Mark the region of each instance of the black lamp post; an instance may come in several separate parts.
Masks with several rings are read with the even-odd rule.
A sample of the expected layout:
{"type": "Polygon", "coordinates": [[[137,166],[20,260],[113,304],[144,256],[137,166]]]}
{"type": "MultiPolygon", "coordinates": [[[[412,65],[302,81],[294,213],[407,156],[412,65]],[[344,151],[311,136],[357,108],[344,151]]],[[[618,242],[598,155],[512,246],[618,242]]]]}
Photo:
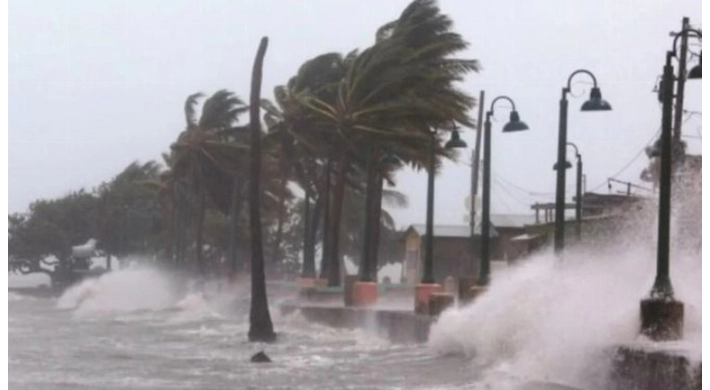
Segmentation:
{"type": "MultiPolygon", "coordinates": [[[[433,224],[434,202],[434,180],[435,158],[435,150],[434,146],[436,141],[436,134],[437,130],[431,131],[431,135],[427,194],[427,215],[426,226],[425,253],[423,275],[421,280],[421,284],[435,284],[433,269],[433,224]]],[[[468,145],[461,139],[458,131],[454,123],[454,128],[451,135],[451,139],[445,144],[445,149],[460,148],[464,148],[468,145]]]]}
{"type": "Polygon", "coordinates": [[[515,104],[512,99],[506,96],[498,96],[491,103],[490,109],[486,114],[484,129],[484,143],[482,199],[481,230],[481,263],[479,273],[478,286],[487,286],[490,280],[490,196],[491,142],[491,117],[493,116],[495,103],[499,100],[506,100],[511,103],[512,109],[509,122],[503,128],[503,132],[512,132],[528,130],[528,126],[524,122],[520,121],[519,115],[515,108],[515,104]]]}
{"type": "MultiPolygon", "coordinates": [[[[701,32],[694,29],[685,29],[676,35],[673,44],[673,51],[666,52],[666,61],[663,70],[662,95],[662,129],[660,141],[659,220],[658,225],[657,260],[656,278],[649,299],[642,300],[641,308],[642,332],[651,338],[657,340],[670,340],[682,338],[683,318],[684,309],[681,302],[675,300],[669,274],[670,228],[672,165],[673,157],[680,157],[680,153],[674,153],[672,142],[672,118],[674,86],[674,72],[671,59],[676,56],[675,48],[679,38],[686,34],[694,33],[701,39],[701,32]]],[[[698,66],[690,71],[688,77],[694,79],[701,78],[701,70],[698,66]]]]}
{"type": "MultiPolygon", "coordinates": [[[[582,214],[582,186],[583,168],[582,157],[577,147],[574,143],[568,142],[567,145],[574,147],[577,161],[576,168],[576,191],[575,214],[575,218],[576,222],[575,227],[576,239],[581,240],[582,214]]],[[[573,166],[569,161],[565,161],[565,169],[569,169],[573,166]]],[[[556,162],[553,166],[553,170],[557,170],[558,166],[556,162]]]]}
{"type": "MultiPolygon", "coordinates": [[[[562,88],[562,97],[560,101],[560,106],[558,150],[557,166],[563,166],[566,162],[566,156],[568,109],[568,104],[567,95],[571,90],[571,83],[573,78],[578,74],[583,73],[589,75],[592,79],[594,85],[590,93],[590,98],[581,106],[581,111],[607,111],[611,110],[610,104],[602,98],[600,90],[597,85],[597,81],[594,75],[588,70],[581,69],[575,71],[569,76],[567,86],[562,88]]],[[[557,169],[555,213],[555,226],[554,245],[555,253],[560,254],[564,250],[565,204],[565,169],[557,169]]]]}

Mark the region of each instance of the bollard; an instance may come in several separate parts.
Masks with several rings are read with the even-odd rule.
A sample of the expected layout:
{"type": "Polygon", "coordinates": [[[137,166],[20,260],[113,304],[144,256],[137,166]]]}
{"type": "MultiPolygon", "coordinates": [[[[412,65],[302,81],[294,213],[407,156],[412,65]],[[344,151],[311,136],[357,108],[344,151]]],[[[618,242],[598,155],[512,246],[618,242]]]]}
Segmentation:
{"type": "Polygon", "coordinates": [[[358,279],[358,275],[346,275],[344,279],[344,289],[343,293],[344,305],[347,307],[353,306],[354,302],[353,301],[353,294],[354,286],[358,279]]]}
{"type": "Polygon", "coordinates": [[[378,287],[377,283],[371,282],[362,282],[358,281],[354,283],[352,290],[352,306],[359,307],[364,307],[372,305],[376,303],[378,295],[378,287]]]}
{"type": "Polygon", "coordinates": [[[415,313],[425,315],[429,314],[429,298],[431,294],[437,292],[441,292],[442,287],[438,284],[420,284],[415,287],[415,313]]]}

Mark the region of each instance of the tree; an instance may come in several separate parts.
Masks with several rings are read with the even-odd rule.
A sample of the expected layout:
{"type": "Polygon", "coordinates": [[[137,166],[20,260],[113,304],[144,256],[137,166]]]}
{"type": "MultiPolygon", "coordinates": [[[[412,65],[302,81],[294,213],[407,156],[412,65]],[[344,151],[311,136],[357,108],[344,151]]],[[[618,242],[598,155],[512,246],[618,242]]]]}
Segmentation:
{"type": "MultiPolygon", "coordinates": [[[[452,55],[466,48],[467,44],[461,36],[451,31],[452,21],[440,13],[433,0],[416,0],[405,9],[399,19],[378,30],[378,41],[346,64],[345,76],[327,90],[336,89],[334,94],[307,93],[299,97],[299,102],[318,116],[320,121],[330,124],[322,127],[332,132],[333,149],[338,157],[335,163],[336,176],[333,188],[332,216],[328,230],[332,231],[333,239],[328,251],[331,258],[338,258],[338,243],[347,173],[352,169],[352,159],[363,159],[364,150],[373,144],[384,149],[389,145],[421,152],[430,147],[432,129],[453,121],[473,127],[466,112],[476,104],[473,98],[455,87],[466,73],[479,69],[477,61],[451,58],[452,55]]],[[[329,285],[338,284],[336,270],[330,270],[329,285]]],[[[443,150],[437,141],[437,153],[443,155],[443,150]]],[[[369,153],[368,159],[377,158],[378,153],[369,153]]]]}
{"type": "Polygon", "coordinates": [[[39,273],[47,274],[54,281],[61,269],[68,267],[73,246],[82,244],[94,236],[96,229],[97,197],[93,194],[80,190],[54,200],[39,200],[32,203],[28,214],[13,214],[8,216],[8,249],[9,271],[22,274],[39,273]]]}
{"type": "Polygon", "coordinates": [[[239,160],[248,146],[229,141],[239,115],[248,109],[238,97],[226,90],[219,90],[204,102],[199,122],[195,117],[195,107],[202,94],[198,93],[188,96],[185,106],[186,130],[182,132],[170,149],[175,153],[172,168],[173,173],[186,183],[192,191],[197,203],[196,235],[195,246],[197,264],[202,275],[206,272],[202,257],[203,245],[203,228],[205,212],[209,202],[222,210],[228,210],[231,204],[234,175],[234,168],[240,165],[239,160]]]}
{"type": "Polygon", "coordinates": [[[99,246],[108,256],[115,255],[124,256],[129,253],[158,253],[160,250],[165,220],[161,212],[159,188],[154,185],[160,179],[161,171],[159,164],[154,161],[149,161],[143,164],[136,161],[130,164],[120,173],[110,181],[99,186],[97,191],[98,203],[96,230],[93,234],[97,236],[99,246]]]}
{"type": "Polygon", "coordinates": [[[260,109],[260,95],[263,61],[268,43],[268,38],[264,37],[260,43],[254,63],[251,82],[250,113],[251,155],[249,194],[251,245],[251,289],[250,326],[248,337],[250,341],[274,341],[276,337],[269,311],[264,268],[260,208],[259,202],[260,198],[261,140],[260,109]]]}

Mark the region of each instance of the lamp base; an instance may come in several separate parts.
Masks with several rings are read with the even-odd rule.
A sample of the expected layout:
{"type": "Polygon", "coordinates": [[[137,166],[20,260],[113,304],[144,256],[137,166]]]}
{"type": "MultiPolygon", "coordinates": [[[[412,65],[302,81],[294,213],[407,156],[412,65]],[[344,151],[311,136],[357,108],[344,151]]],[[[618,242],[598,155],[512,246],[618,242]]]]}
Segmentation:
{"type": "Polygon", "coordinates": [[[365,307],[370,306],[376,303],[378,296],[378,287],[377,283],[373,282],[358,282],[360,281],[354,283],[352,294],[352,302],[353,306],[358,307],[365,307]]]}
{"type": "Polygon", "coordinates": [[[429,315],[429,299],[432,293],[438,292],[442,292],[442,285],[434,283],[432,284],[418,284],[415,288],[415,306],[414,310],[416,314],[429,315]]]}
{"type": "Polygon", "coordinates": [[[641,312],[641,333],[655,341],[667,341],[678,340],[683,337],[684,313],[684,306],[682,302],[674,300],[651,298],[641,300],[640,306],[641,312]]]}

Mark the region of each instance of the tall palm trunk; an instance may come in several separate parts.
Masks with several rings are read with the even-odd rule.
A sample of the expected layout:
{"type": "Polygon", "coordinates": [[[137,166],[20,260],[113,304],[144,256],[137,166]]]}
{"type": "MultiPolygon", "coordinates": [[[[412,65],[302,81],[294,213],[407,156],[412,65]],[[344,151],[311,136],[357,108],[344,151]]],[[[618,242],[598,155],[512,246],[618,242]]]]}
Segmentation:
{"type": "Polygon", "coordinates": [[[281,179],[281,191],[278,202],[280,208],[278,212],[277,221],[277,229],[275,238],[271,252],[271,260],[270,262],[273,268],[280,260],[280,249],[283,238],[283,231],[286,215],[286,193],[288,180],[286,174],[284,173],[281,179]]]}
{"type": "Polygon", "coordinates": [[[303,253],[304,259],[302,272],[301,276],[305,278],[316,278],[315,255],[315,246],[316,236],[320,219],[321,211],[324,203],[322,197],[316,201],[312,213],[310,210],[310,187],[307,187],[306,192],[306,219],[304,229],[304,245],[303,253]]]}
{"type": "Polygon", "coordinates": [[[371,232],[370,262],[372,275],[371,276],[372,280],[376,282],[378,280],[377,275],[379,264],[379,257],[380,230],[382,223],[381,219],[382,211],[383,180],[379,171],[375,171],[375,190],[372,213],[373,213],[371,232]]]}
{"type": "Polygon", "coordinates": [[[188,215],[189,207],[189,200],[182,191],[178,187],[179,211],[178,234],[177,249],[178,247],[178,260],[183,267],[185,266],[188,237],[188,231],[189,213],[188,215]]]}
{"type": "Polygon", "coordinates": [[[174,260],[175,226],[175,211],[174,213],[175,206],[174,201],[169,199],[163,199],[161,202],[161,216],[166,223],[167,227],[166,231],[166,235],[163,242],[165,254],[164,260],[169,267],[174,260]]]}
{"type": "Polygon", "coordinates": [[[234,277],[238,270],[237,239],[237,232],[239,221],[239,215],[240,215],[243,202],[243,197],[241,183],[236,179],[234,179],[232,198],[232,203],[230,209],[229,249],[230,269],[230,276],[234,277]]]}
{"type": "MultiPolygon", "coordinates": [[[[306,259],[308,256],[309,247],[308,245],[311,221],[311,213],[310,209],[311,204],[310,193],[310,187],[306,186],[305,190],[304,203],[304,210],[303,231],[304,235],[303,242],[303,262],[301,274],[301,277],[310,277],[307,275],[311,272],[310,265],[306,259]]],[[[313,269],[314,272],[314,266],[313,269]]]]}
{"type": "Polygon", "coordinates": [[[201,189],[199,194],[199,198],[196,233],[196,241],[195,239],[196,247],[196,259],[200,275],[204,277],[206,272],[206,268],[204,263],[203,254],[203,235],[204,221],[206,210],[206,198],[204,193],[202,189],[201,189]]]}
{"type": "Polygon", "coordinates": [[[341,281],[339,243],[340,233],[340,226],[342,214],[342,207],[344,202],[345,188],[345,181],[349,160],[349,154],[344,149],[340,155],[337,167],[337,174],[335,183],[333,190],[333,200],[331,213],[330,238],[331,244],[330,249],[328,269],[328,286],[333,287],[340,286],[341,281]]]}
{"type": "Polygon", "coordinates": [[[326,164],[325,179],[325,183],[323,195],[324,212],[322,238],[322,248],[320,274],[319,277],[322,279],[326,279],[328,274],[329,261],[331,242],[331,226],[330,222],[332,205],[330,193],[331,181],[331,158],[329,157],[326,164]]]}
{"type": "Polygon", "coordinates": [[[365,215],[363,241],[363,251],[362,249],[359,271],[359,280],[363,282],[368,282],[372,281],[373,267],[372,256],[373,232],[375,215],[374,214],[376,190],[376,153],[369,149],[366,156],[366,186],[365,207],[364,209],[365,215]]]}
{"type": "Polygon", "coordinates": [[[261,149],[260,108],[260,95],[263,61],[268,43],[268,37],[263,37],[259,46],[254,63],[251,82],[250,113],[251,152],[250,160],[249,213],[251,240],[251,293],[249,341],[274,341],[276,337],[269,311],[265,277],[260,207],[261,149]]]}

